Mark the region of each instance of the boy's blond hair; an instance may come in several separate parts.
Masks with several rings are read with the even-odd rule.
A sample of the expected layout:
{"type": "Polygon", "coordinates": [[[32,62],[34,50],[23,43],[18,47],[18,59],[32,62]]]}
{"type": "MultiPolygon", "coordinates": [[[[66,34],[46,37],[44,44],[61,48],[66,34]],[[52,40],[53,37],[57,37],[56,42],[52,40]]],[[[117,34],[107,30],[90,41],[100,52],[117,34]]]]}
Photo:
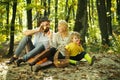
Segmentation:
{"type": "Polygon", "coordinates": [[[79,38],[80,40],[80,33],[76,32],[72,32],[70,37],[70,41],[71,43],[74,36],[75,36],[79,38]]]}

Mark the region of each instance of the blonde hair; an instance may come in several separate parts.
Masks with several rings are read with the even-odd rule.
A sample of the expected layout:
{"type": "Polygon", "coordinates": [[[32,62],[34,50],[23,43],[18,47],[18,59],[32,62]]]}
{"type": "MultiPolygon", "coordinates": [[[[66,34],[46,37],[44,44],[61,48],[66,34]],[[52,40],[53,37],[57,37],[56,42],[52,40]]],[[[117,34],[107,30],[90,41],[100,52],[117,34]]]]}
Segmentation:
{"type": "Polygon", "coordinates": [[[76,32],[72,32],[70,37],[70,41],[71,43],[74,36],[75,36],[80,39],[80,33],[76,32]]]}
{"type": "Polygon", "coordinates": [[[68,33],[68,23],[64,20],[60,20],[58,24],[59,25],[63,26],[68,33]]]}

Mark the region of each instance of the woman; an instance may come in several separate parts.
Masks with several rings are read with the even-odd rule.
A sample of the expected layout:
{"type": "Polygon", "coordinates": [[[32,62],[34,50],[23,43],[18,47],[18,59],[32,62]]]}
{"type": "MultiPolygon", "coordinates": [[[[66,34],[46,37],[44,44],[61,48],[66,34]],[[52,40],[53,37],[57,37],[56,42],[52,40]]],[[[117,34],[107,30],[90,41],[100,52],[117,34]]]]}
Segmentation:
{"type": "MultiPolygon", "coordinates": [[[[59,48],[60,51],[59,58],[65,58],[65,47],[67,43],[68,45],[70,36],[71,32],[70,34],[68,27],[68,23],[64,20],[60,20],[58,24],[58,32],[53,35],[53,39],[52,43],[53,47],[50,49],[50,53],[48,57],[48,59],[53,61],[54,54],[56,53],[59,48]]],[[[40,64],[39,66],[37,65],[34,70],[35,72],[39,71],[39,70],[41,66],[40,64]]]]}
{"type": "Polygon", "coordinates": [[[65,44],[68,44],[70,40],[69,40],[71,32],[70,34],[68,27],[68,23],[66,21],[62,20],[60,22],[59,20],[58,27],[58,32],[54,35],[53,40],[53,42],[54,48],[59,49],[61,54],[58,56],[61,57],[61,58],[65,56],[65,48],[63,48],[67,45],[65,44]]]}

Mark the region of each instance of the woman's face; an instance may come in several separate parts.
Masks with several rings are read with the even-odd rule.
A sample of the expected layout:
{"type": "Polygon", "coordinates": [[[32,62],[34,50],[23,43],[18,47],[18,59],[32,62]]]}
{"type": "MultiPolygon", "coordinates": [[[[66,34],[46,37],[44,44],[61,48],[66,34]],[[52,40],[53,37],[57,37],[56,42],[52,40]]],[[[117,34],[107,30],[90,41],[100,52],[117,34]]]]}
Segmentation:
{"type": "Polygon", "coordinates": [[[66,26],[59,24],[58,25],[58,32],[60,32],[61,33],[66,31],[66,26]]]}

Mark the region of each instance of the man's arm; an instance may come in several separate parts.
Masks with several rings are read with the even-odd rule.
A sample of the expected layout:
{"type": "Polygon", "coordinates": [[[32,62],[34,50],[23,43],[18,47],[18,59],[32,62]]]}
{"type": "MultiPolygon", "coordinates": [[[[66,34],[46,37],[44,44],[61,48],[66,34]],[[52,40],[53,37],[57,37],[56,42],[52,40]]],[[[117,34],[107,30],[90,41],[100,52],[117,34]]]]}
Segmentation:
{"type": "Polygon", "coordinates": [[[35,29],[31,30],[27,30],[22,33],[27,36],[32,35],[40,31],[38,30],[40,29],[35,29]]]}
{"type": "Polygon", "coordinates": [[[43,26],[42,25],[40,26],[36,29],[31,30],[27,30],[24,32],[22,33],[27,36],[32,35],[38,32],[43,32],[43,26]]]}

